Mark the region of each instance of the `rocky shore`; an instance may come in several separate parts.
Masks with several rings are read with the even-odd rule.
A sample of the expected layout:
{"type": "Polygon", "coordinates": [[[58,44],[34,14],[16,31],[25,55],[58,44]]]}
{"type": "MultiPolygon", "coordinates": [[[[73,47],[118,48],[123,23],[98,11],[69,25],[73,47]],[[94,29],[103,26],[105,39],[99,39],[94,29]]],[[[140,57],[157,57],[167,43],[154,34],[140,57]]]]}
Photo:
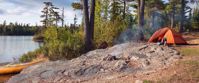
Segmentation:
{"type": "MultiPolygon", "coordinates": [[[[180,53],[173,48],[172,47],[164,46],[160,46],[155,44],[135,43],[126,43],[124,44],[116,45],[110,48],[104,49],[100,49],[89,52],[77,58],[70,60],[66,61],[62,61],[46,62],[41,64],[35,65],[25,69],[19,74],[12,77],[7,83],[72,83],[85,82],[89,83],[100,82],[106,82],[107,79],[110,83],[110,81],[129,74],[146,74],[161,69],[166,68],[171,65],[176,61],[181,58],[181,57],[180,53]]],[[[118,82],[113,82],[116,83],[118,82]]],[[[133,82],[128,82],[131,83],[133,82]]]]}

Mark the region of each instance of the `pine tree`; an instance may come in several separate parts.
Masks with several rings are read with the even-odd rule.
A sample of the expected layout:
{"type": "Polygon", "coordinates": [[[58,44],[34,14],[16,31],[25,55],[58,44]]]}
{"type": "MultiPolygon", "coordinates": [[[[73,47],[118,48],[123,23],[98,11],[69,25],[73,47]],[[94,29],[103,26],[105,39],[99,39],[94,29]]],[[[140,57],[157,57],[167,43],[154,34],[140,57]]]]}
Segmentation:
{"type": "Polygon", "coordinates": [[[40,22],[43,22],[43,25],[46,27],[55,25],[58,26],[58,21],[60,21],[62,19],[61,16],[60,16],[58,11],[56,10],[60,9],[56,7],[51,3],[53,2],[44,2],[45,6],[42,11],[43,15],[41,15],[41,18],[45,18],[40,22]]]}
{"type": "Polygon", "coordinates": [[[119,0],[112,0],[111,4],[110,7],[111,5],[110,12],[110,20],[112,21],[116,20],[117,17],[121,15],[122,6],[121,5],[119,0]]]}

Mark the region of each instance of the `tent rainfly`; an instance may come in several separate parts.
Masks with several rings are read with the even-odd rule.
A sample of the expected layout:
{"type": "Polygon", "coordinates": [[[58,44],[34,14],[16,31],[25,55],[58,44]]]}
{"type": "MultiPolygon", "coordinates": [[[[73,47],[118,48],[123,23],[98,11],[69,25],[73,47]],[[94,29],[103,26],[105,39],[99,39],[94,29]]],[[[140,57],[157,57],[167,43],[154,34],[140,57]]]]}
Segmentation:
{"type": "Polygon", "coordinates": [[[167,27],[165,28],[163,28],[156,31],[151,37],[148,42],[150,43],[154,43],[163,41],[164,38],[166,38],[167,42],[167,44],[187,44],[187,43],[180,33],[177,32],[167,27]]]}

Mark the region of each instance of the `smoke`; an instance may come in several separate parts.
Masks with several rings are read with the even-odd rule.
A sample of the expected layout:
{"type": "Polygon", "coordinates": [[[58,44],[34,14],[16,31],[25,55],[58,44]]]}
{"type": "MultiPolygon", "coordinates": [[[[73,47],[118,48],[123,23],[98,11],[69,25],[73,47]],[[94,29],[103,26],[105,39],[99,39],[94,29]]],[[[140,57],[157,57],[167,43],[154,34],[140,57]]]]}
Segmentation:
{"type": "Polygon", "coordinates": [[[165,21],[167,21],[165,20],[169,18],[161,12],[159,11],[155,11],[153,12],[152,13],[150,19],[146,20],[148,21],[149,28],[151,28],[153,32],[154,31],[155,31],[161,28],[167,24],[165,21]]]}
{"type": "Polygon", "coordinates": [[[115,44],[125,43],[129,41],[133,41],[134,40],[134,36],[136,32],[136,31],[130,28],[128,28],[128,29],[121,33],[119,37],[115,40],[115,44]]]}
{"type": "Polygon", "coordinates": [[[145,33],[145,29],[144,28],[140,28],[134,27],[132,28],[130,27],[128,28],[122,33],[120,35],[117,39],[116,37],[115,44],[119,44],[129,42],[142,42],[140,41],[144,38],[141,38],[146,35],[145,33]]]}
{"type": "Polygon", "coordinates": [[[153,12],[150,18],[146,20],[144,21],[146,21],[145,26],[144,28],[138,28],[136,25],[128,27],[125,31],[120,34],[118,38],[115,39],[115,44],[119,44],[129,42],[141,42],[140,40],[144,39],[142,37],[144,36],[145,41],[147,41],[155,31],[159,29],[164,27],[166,24],[165,20],[166,22],[166,20],[164,15],[159,11],[154,11],[156,12],[153,12]]]}

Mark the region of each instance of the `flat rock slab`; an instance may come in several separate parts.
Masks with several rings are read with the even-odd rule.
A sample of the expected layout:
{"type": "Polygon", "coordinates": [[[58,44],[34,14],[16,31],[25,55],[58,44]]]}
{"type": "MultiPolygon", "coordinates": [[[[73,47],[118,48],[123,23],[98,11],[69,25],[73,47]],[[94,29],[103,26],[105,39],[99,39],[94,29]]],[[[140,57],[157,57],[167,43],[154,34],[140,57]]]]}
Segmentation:
{"type": "Polygon", "coordinates": [[[170,65],[180,58],[182,56],[176,50],[170,47],[164,46],[160,46],[155,44],[133,43],[126,43],[124,44],[116,45],[110,48],[104,49],[100,49],[89,52],[77,58],[70,60],[66,61],[62,61],[46,62],[41,64],[35,65],[25,69],[19,74],[12,77],[7,83],[68,83],[85,82],[92,79],[97,78],[102,78],[106,79],[114,77],[110,75],[117,73],[124,74],[145,73],[168,67],[170,65]]]}

